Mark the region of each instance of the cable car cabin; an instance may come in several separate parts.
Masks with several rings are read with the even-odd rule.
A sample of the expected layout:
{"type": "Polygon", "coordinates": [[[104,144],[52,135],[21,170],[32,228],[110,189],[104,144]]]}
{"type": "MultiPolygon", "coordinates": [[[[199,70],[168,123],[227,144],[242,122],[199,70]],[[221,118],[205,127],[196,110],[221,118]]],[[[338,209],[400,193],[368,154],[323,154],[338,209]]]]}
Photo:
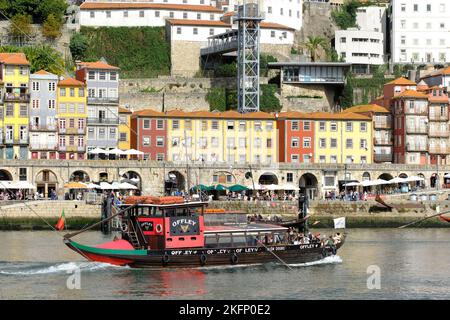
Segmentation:
{"type": "Polygon", "coordinates": [[[154,250],[204,247],[204,210],[208,203],[198,202],[192,202],[190,203],[154,204],[138,204],[136,207],[131,204],[121,205],[121,209],[130,208],[123,213],[121,225],[122,231],[122,238],[128,241],[136,248],[144,248],[154,250]]]}

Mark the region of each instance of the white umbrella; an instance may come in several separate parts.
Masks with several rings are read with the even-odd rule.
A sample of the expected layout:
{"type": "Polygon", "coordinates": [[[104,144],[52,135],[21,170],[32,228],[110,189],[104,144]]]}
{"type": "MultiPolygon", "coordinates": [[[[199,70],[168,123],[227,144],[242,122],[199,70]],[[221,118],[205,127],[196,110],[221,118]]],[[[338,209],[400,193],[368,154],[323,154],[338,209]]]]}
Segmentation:
{"type": "Polygon", "coordinates": [[[425,179],[421,177],[417,176],[413,176],[403,179],[406,181],[404,182],[409,182],[424,181],[425,179]]]}
{"type": "Polygon", "coordinates": [[[391,184],[403,183],[407,182],[405,178],[395,177],[397,178],[394,178],[388,181],[391,184]]]}
{"type": "Polygon", "coordinates": [[[89,183],[87,186],[88,189],[101,189],[101,186],[93,183],[89,183]]]}
{"type": "Polygon", "coordinates": [[[138,189],[137,187],[129,183],[125,182],[121,183],[120,184],[120,189],[128,190],[130,189],[134,190],[138,189]]]}
{"type": "Polygon", "coordinates": [[[286,184],[279,186],[283,189],[280,190],[299,190],[299,187],[293,184],[286,184]]]}
{"type": "Polygon", "coordinates": [[[265,186],[267,190],[273,190],[271,191],[276,190],[280,190],[280,186],[275,184],[269,184],[271,185],[267,185],[265,186]]]}
{"type": "Polygon", "coordinates": [[[254,184],[255,185],[251,184],[246,187],[251,190],[259,190],[266,189],[266,186],[264,186],[256,183],[254,184]]]}
{"type": "Polygon", "coordinates": [[[361,183],[357,182],[352,182],[342,185],[346,187],[354,186],[358,186],[362,185],[361,183]]]}
{"type": "Polygon", "coordinates": [[[12,188],[23,189],[38,189],[35,186],[30,183],[26,181],[20,181],[13,184],[14,187],[12,188]]]}
{"type": "Polygon", "coordinates": [[[103,190],[112,190],[115,188],[112,185],[106,182],[101,182],[100,184],[100,188],[103,190]]]}
{"type": "Polygon", "coordinates": [[[125,153],[123,154],[128,155],[142,155],[145,153],[134,149],[130,149],[123,152],[125,153]]]}
{"type": "Polygon", "coordinates": [[[126,155],[125,151],[122,150],[117,148],[115,148],[113,149],[108,151],[109,154],[122,155],[126,155]]]}
{"type": "Polygon", "coordinates": [[[102,149],[97,147],[97,148],[94,149],[89,151],[88,153],[93,154],[108,154],[109,152],[109,151],[102,149]]]}
{"type": "Polygon", "coordinates": [[[361,185],[365,187],[368,186],[373,186],[380,185],[391,184],[387,181],[382,179],[379,179],[375,180],[367,181],[367,180],[362,182],[361,185]]]}

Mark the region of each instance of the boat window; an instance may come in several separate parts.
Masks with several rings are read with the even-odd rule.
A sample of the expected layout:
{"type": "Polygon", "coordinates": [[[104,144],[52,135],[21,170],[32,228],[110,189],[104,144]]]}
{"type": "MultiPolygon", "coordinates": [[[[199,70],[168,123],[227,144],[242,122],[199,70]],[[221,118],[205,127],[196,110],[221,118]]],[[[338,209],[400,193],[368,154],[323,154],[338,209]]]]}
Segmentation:
{"type": "Polygon", "coordinates": [[[231,245],[231,234],[220,234],[219,236],[218,243],[218,247],[230,247],[231,245]]]}
{"type": "Polygon", "coordinates": [[[217,244],[218,240],[216,235],[205,235],[205,247],[209,248],[213,248],[217,247],[217,244]]]}
{"type": "Polygon", "coordinates": [[[246,242],[248,246],[257,246],[258,244],[258,239],[257,241],[258,234],[256,233],[254,234],[247,234],[246,237],[246,242]]]}
{"type": "Polygon", "coordinates": [[[244,234],[235,235],[237,234],[233,235],[233,247],[245,246],[246,244],[246,238],[244,234]]]}

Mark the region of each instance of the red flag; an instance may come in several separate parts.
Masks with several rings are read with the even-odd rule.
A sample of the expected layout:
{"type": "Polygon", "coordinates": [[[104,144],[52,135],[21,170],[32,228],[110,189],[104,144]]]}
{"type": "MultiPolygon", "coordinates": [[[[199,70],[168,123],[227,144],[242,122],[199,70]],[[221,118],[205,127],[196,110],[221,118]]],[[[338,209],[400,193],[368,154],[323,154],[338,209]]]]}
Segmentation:
{"type": "Polygon", "coordinates": [[[55,228],[60,231],[64,229],[65,223],[65,216],[64,211],[63,209],[61,216],[56,225],[55,228]]]}

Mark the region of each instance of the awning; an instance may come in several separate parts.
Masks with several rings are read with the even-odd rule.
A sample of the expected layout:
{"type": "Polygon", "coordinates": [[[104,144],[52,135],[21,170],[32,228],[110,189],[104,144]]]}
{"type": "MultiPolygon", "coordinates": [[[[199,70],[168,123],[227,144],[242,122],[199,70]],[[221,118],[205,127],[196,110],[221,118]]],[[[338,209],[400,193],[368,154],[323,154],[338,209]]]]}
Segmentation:
{"type": "Polygon", "coordinates": [[[404,183],[408,182],[406,180],[406,178],[403,178],[397,177],[395,178],[394,178],[388,181],[391,184],[404,183]]]}
{"type": "Polygon", "coordinates": [[[345,187],[358,186],[362,185],[361,183],[357,182],[352,182],[342,185],[345,187]]]}
{"type": "Polygon", "coordinates": [[[85,186],[89,189],[101,189],[100,185],[94,184],[95,183],[90,183],[85,186]]]}
{"type": "Polygon", "coordinates": [[[425,179],[421,177],[417,176],[412,176],[404,179],[405,181],[406,182],[410,182],[425,181],[425,179]]]}
{"type": "Polygon", "coordinates": [[[113,149],[108,151],[109,154],[120,155],[126,155],[128,154],[124,151],[120,149],[116,148],[113,149]]]}
{"type": "Polygon", "coordinates": [[[125,153],[122,154],[129,155],[144,155],[144,153],[140,151],[134,149],[130,149],[123,152],[125,153]]]}
{"type": "Polygon", "coordinates": [[[370,186],[383,185],[389,184],[391,183],[387,181],[382,179],[379,179],[375,180],[368,180],[361,182],[361,184],[360,185],[364,187],[370,186]]]}
{"type": "Polygon", "coordinates": [[[90,154],[109,154],[109,151],[107,151],[103,149],[96,147],[98,148],[96,148],[87,152],[90,154]]]}
{"type": "Polygon", "coordinates": [[[69,182],[64,185],[64,188],[71,189],[86,189],[87,187],[87,185],[83,183],[79,182],[69,182]]]}
{"type": "Polygon", "coordinates": [[[139,188],[134,185],[126,182],[123,182],[119,184],[120,188],[120,189],[125,190],[135,190],[139,188]]]}
{"type": "Polygon", "coordinates": [[[100,182],[100,188],[103,190],[112,190],[115,188],[112,185],[106,182],[100,182]]]}
{"type": "Polygon", "coordinates": [[[248,190],[248,189],[250,189],[245,186],[239,184],[235,184],[237,185],[234,185],[228,188],[231,192],[240,192],[248,190]]]}

